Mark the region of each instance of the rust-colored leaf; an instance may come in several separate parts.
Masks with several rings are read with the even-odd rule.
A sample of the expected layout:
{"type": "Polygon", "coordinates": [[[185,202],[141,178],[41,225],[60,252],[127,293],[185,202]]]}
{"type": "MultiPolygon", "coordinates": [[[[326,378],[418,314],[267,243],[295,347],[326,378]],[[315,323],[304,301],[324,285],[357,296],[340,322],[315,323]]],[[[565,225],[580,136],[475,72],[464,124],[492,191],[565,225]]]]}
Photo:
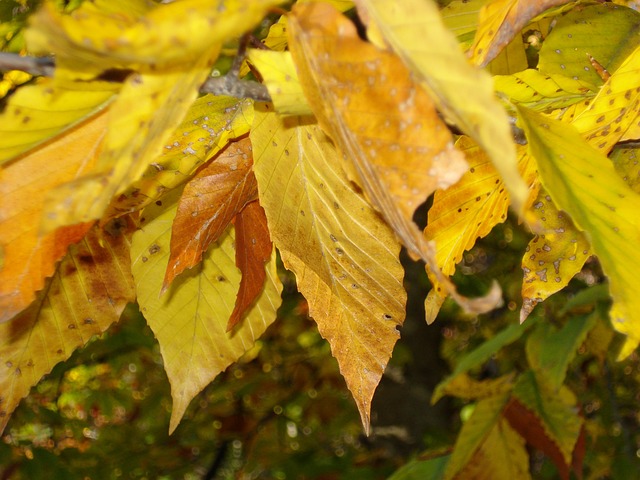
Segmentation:
{"type": "Polygon", "coordinates": [[[204,251],[217,240],[240,210],[249,202],[257,198],[257,186],[252,170],[251,144],[248,137],[230,144],[186,185],[178,206],[177,214],[173,224],[171,240],[171,255],[165,276],[163,289],[167,288],[176,276],[200,262],[204,251]]]}
{"type": "Polygon", "coordinates": [[[55,264],[66,252],[68,246],[80,240],[91,227],[90,223],[61,228],[43,235],[40,231],[41,222],[48,192],[53,188],[73,180],[93,167],[101,150],[107,114],[103,112],[84,123],[71,129],[69,133],[0,169],[0,248],[4,250],[4,264],[0,270],[0,321],[7,321],[29,305],[35,298],[35,292],[43,288],[46,277],[53,274],[55,264]]]}
{"type": "Polygon", "coordinates": [[[227,330],[232,330],[241,320],[244,314],[251,307],[262,291],[266,278],[265,263],[271,258],[272,246],[264,210],[257,201],[252,201],[245,206],[237,216],[235,221],[236,243],[236,265],[242,273],[239,289],[236,299],[235,307],[228,321],[227,330]]]}
{"type": "Polygon", "coordinates": [[[485,311],[495,306],[499,292],[494,289],[489,297],[471,301],[457,294],[454,286],[436,265],[434,246],[428,242],[412,219],[415,210],[437,188],[446,188],[455,183],[467,169],[463,154],[454,147],[450,132],[437,114],[434,104],[424,90],[412,79],[412,75],[399,58],[391,52],[382,50],[360,39],[352,22],[329,5],[320,3],[296,4],[289,22],[290,46],[304,90],[320,124],[346,155],[347,168],[355,173],[357,181],[411,254],[424,260],[452,296],[468,311],[485,311]]]}

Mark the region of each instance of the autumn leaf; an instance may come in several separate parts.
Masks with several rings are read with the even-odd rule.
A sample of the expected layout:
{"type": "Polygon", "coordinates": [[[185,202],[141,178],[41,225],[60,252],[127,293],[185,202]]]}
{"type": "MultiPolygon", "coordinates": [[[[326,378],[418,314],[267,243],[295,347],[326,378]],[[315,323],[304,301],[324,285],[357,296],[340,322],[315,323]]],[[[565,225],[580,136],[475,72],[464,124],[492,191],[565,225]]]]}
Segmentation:
{"type": "Polygon", "coordinates": [[[134,234],[131,251],[133,272],[139,303],[143,314],[158,340],[166,371],[170,381],[173,404],[169,431],[174,431],[192,399],[221,372],[234,363],[253,346],[255,341],[276,318],[276,312],[281,302],[280,295],[282,288],[276,272],[275,253],[270,256],[264,289],[239,326],[229,333],[225,330],[234,308],[234,300],[240,284],[240,271],[236,268],[234,247],[235,237],[232,227],[211,246],[198,265],[174,280],[168,291],[160,296],[164,276],[169,258],[169,246],[172,223],[176,213],[180,188],[163,198],[162,205],[152,204],[143,210],[144,226],[134,234]]]}
{"type": "Polygon", "coordinates": [[[523,277],[522,293],[523,303],[520,314],[520,322],[524,321],[536,305],[567,286],[570,280],[581,271],[585,262],[592,254],[592,250],[584,233],[577,230],[567,214],[558,210],[548,194],[543,189],[533,205],[531,219],[540,226],[539,231],[529,243],[526,248],[522,261],[523,277]]]}
{"type": "Polygon", "coordinates": [[[492,309],[500,298],[497,286],[484,298],[469,300],[458,294],[453,284],[441,272],[434,260],[434,250],[413,221],[414,212],[436,188],[446,188],[456,182],[467,168],[464,157],[453,145],[451,134],[438,116],[434,105],[424,91],[412,81],[410,73],[396,56],[360,40],[352,23],[326,4],[313,3],[296,6],[289,21],[290,47],[308,98],[324,130],[328,132],[346,155],[350,171],[355,169],[357,181],[412,255],[424,260],[446,290],[467,310],[477,312],[492,309]]]}
{"type": "Polygon", "coordinates": [[[0,270],[0,321],[6,321],[28,306],[35,299],[35,293],[44,287],[45,278],[53,274],[56,262],[65,255],[68,246],[80,240],[91,227],[90,223],[66,227],[44,234],[40,230],[43,214],[47,206],[47,191],[74,179],[91,169],[101,151],[107,114],[103,112],[71,129],[70,133],[33,151],[19,160],[4,166],[0,171],[0,246],[4,253],[4,264],[0,270]],[[51,161],[59,158],[65,161],[51,161]]]}
{"type": "Polygon", "coordinates": [[[500,51],[512,41],[517,34],[536,16],[552,7],[568,3],[570,0],[493,0],[485,5],[480,11],[479,24],[473,45],[470,50],[470,59],[479,66],[485,66],[498,55],[500,51]]]}
{"type": "Polygon", "coordinates": [[[622,145],[613,149],[610,158],[616,170],[621,177],[636,193],[640,193],[640,162],[638,162],[638,147],[622,145]]]}
{"type": "Polygon", "coordinates": [[[135,182],[120,195],[113,199],[105,215],[107,219],[115,217],[141,209],[159,199],[170,190],[184,183],[191,178],[196,169],[223,149],[230,141],[248,133],[253,117],[253,103],[249,100],[240,100],[229,97],[208,94],[199,98],[192,104],[180,125],[167,141],[159,157],[148,167],[139,180],[135,182]]]}
{"type": "Polygon", "coordinates": [[[267,225],[267,220],[263,209],[256,200],[247,204],[236,217],[235,225],[236,237],[236,266],[240,269],[242,276],[234,309],[229,319],[227,330],[232,330],[241,320],[244,314],[251,306],[262,291],[266,278],[264,264],[270,259],[273,249],[267,225]]]}
{"type": "Polygon", "coordinates": [[[635,272],[640,268],[640,250],[628,246],[636,245],[640,236],[640,220],[637,213],[640,209],[640,197],[618,175],[609,159],[586,143],[575,129],[571,126],[518,106],[519,115],[525,129],[531,153],[536,159],[542,183],[556,205],[570,215],[575,225],[584,231],[608,278],[613,304],[610,315],[614,328],[628,337],[620,353],[621,358],[629,355],[640,342],[640,298],[637,294],[638,282],[635,272]]]}
{"type": "Polygon", "coordinates": [[[203,254],[213,242],[218,240],[229,224],[247,203],[257,199],[257,185],[252,170],[251,140],[247,137],[229,145],[187,183],[183,191],[172,228],[169,261],[163,283],[163,292],[173,280],[185,270],[191,268],[200,262],[203,254]]]}
{"type": "Polygon", "coordinates": [[[265,211],[272,240],[280,252],[285,267],[295,272],[298,288],[309,304],[309,313],[317,323],[321,335],[328,340],[341,372],[358,406],[365,431],[369,432],[371,400],[389,359],[398,336],[397,328],[404,321],[406,296],[402,283],[403,270],[398,258],[399,246],[392,232],[373,209],[354,189],[340,165],[341,157],[331,142],[316,125],[306,123],[304,118],[290,117],[283,121],[265,105],[258,112],[251,134],[254,156],[254,169],[258,184],[260,202],[265,211]]]}
{"type": "Polygon", "coordinates": [[[130,272],[129,249],[130,226],[123,220],[119,220],[117,225],[112,225],[108,234],[95,227],[77,244],[70,247],[69,252],[57,267],[54,274],[32,305],[10,321],[0,325],[0,356],[3,366],[0,377],[0,433],[4,429],[11,413],[34,385],[58,363],[67,360],[75,349],[87,343],[94,335],[102,333],[114,322],[118,320],[126,304],[135,300],[133,281],[130,272]]]}
{"type": "Polygon", "coordinates": [[[365,8],[367,16],[377,25],[385,39],[431,95],[439,111],[443,113],[446,119],[456,124],[485,150],[504,181],[510,195],[512,207],[518,212],[523,212],[528,195],[527,187],[518,174],[516,153],[507,116],[495,97],[491,78],[489,74],[469,64],[460,49],[455,37],[445,26],[434,2],[421,0],[410,0],[399,2],[388,0],[362,0],[358,3],[365,8]]]}

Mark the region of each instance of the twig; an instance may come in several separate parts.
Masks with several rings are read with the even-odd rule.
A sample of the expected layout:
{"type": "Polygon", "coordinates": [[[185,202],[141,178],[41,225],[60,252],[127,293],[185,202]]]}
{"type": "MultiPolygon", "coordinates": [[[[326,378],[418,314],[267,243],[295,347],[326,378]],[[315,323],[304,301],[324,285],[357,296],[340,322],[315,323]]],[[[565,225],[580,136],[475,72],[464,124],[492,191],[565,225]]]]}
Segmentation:
{"type": "MultiPolygon", "coordinates": [[[[201,93],[210,93],[216,95],[222,95],[240,98],[247,98],[259,101],[271,102],[271,98],[266,87],[258,82],[238,79],[237,72],[230,71],[227,75],[220,77],[212,77],[205,81],[200,90],[201,93]]],[[[23,56],[16,54],[0,52],[0,71],[18,70],[33,74],[31,75],[53,76],[55,71],[55,62],[53,57],[35,57],[23,56]]]]}

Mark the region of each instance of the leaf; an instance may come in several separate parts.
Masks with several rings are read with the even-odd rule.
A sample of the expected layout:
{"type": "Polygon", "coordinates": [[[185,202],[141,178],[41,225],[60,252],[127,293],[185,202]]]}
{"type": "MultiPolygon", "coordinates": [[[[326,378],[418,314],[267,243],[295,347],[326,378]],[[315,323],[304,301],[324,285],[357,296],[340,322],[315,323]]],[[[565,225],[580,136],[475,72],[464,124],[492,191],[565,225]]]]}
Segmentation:
{"type": "Polygon", "coordinates": [[[451,479],[464,469],[466,465],[470,462],[495,427],[509,398],[509,393],[495,396],[479,401],[476,405],[470,418],[464,423],[454,446],[453,452],[448,463],[445,475],[445,479],[451,479]]]}
{"type": "Polygon", "coordinates": [[[577,227],[584,231],[609,280],[612,299],[611,320],[615,329],[628,336],[620,354],[621,358],[629,355],[640,341],[640,298],[637,294],[638,282],[635,272],[640,268],[640,250],[628,246],[637,244],[640,234],[640,219],[637,213],[640,209],[640,195],[631,190],[615,171],[610,161],[586,143],[577,131],[570,126],[518,106],[519,115],[524,127],[532,154],[536,159],[542,183],[557,206],[568,213],[577,227]]]}
{"type": "Polygon", "coordinates": [[[203,254],[211,244],[219,239],[230,223],[245,205],[257,198],[257,185],[251,168],[252,162],[250,139],[247,137],[229,145],[215,158],[194,176],[184,188],[172,227],[169,262],[164,276],[163,291],[171,284],[174,279],[184,271],[198,264],[201,260],[203,254]]]}
{"type": "Polygon", "coordinates": [[[628,129],[638,122],[640,110],[640,82],[639,78],[640,70],[640,45],[633,52],[611,76],[602,87],[596,97],[590,102],[589,107],[580,113],[571,123],[593,147],[608,153],[628,129]]]}
{"type": "Polygon", "coordinates": [[[588,54],[610,72],[614,72],[637,46],[638,38],[637,30],[640,25],[640,13],[609,3],[597,3],[599,4],[581,6],[558,18],[552,30],[543,43],[539,53],[538,69],[545,74],[559,74],[599,86],[604,83],[589,60],[588,54]]]}
{"type": "Polygon", "coordinates": [[[498,55],[487,65],[487,71],[494,75],[508,75],[528,69],[528,61],[526,53],[526,49],[524,41],[521,35],[516,35],[516,37],[502,49],[498,55]]]}
{"type": "Polygon", "coordinates": [[[587,335],[596,324],[597,320],[600,316],[600,311],[586,315],[580,315],[572,316],[558,332],[548,323],[539,323],[527,340],[526,347],[527,359],[539,383],[544,384],[547,389],[556,393],[561,387],[564,381],[569,364],[575,357],[578,349],[586,339],[587,335]]]}
{"type": "Polygon", "coordinates": [[[502,394],[511,390],[513,383],[514,374],[509,374],[493,379],[479,381],[474,379],[465,373],[458,375],[451,379],[439,393],[442,395],[454,396],[465,399],[481,399],[502,394]]]}
{"type": "Polygon", "coordinates": [[[640,163],[638,160],[638,150],[637,146],[630,146],[622,145],[613,149],[610,158],[614,165],[616,171],[631,188],[635,193],[640,193],[640,163]]]}
{"type": "Polygon", "coordinates": [[[524,182],[518,174],[516,153],[507,116],[495,98],[491,77],[485,72],[469,64],[460,49],[454,36],[444,25],[434,2],[422,0],[410,0],[399,2],[388,0],[361,0],[368,14],[381,30],[385,38],[404,62],[417,76],[447,120],[455,123],[460,129],[471,137],[486,151],[505,182],[514,210],[521,212],[529,194],[524,182]]]}
{"type": "Polygon", "coordinates": [[[451,134],[439,117],[431,100],[419,86],[412,82],[411,75],[396,56],[360,40],[352,22],[324,3],[311,3],[296,6],[289,21],[290,47],[308,98],[321,124],[346,155],[349,171],[355,171],[359,183],[369,198],[401,240],[411,255],[424,260],[446,290],[467,310],[479,313],[494,308],[501,295],[496,283],[487,297],[470,300],[459,295],[448,278],[443,275],[435,263],[433,246],[427,242],[412,218],[416,209],[437,188],[446,188],[456,182],[468,167],[463,156],[453,145],[451,134]]]}
{"type": "Polygon", "coordinates": [[[198,167],[218,153],[232,140],[248,133],[253,117],[253,105],[251,100],[240,100],[233,98],[208,94],[199,98],[192,104],[180,125],[166,142],[160,156],[148,166],[142,177],[120,195],[112,200],[105,217],[110,218],[138,210],[159,199],[168,191],[189,180],[198,167]]]}
{"type": "Polygon", "coordinates": [[[117,321],[127,303],[134,301],[133,279],[130,274],[129,249],[130,228],[121,220],[106,233],[94,227],[78,245],[73,245],[33,304],[9,322],[0,324],[0,360],[3,366],[0,377],[0,433],[4,429],[11,413],[34,385],[58,363],[69,358],[75,349],[87,343],[92,336],[104,332],[113,322],[117,321]]]}
{"type": "Polygon", "coordinates": [[[404,272],[398,258],[400,248],[392,232],[368,203],[356,192],[340,166],[341,157],[331,142],[316,125],[303,123],[303,119],[294,117],[282,120],[264,104],[256,118],[251,134],[254,156],[254,169],[258,184],[260,202],[265,211],[272,240],[280,252],[284,266],[295,273],[298,288],[309,304],[309,313],[317,323],[321,335],[328,340],[341,372],[358,406],[365,431],[369,431],[370,406],[374,391],[380,380],[399,334],[397,328],[404,321],[406,296],[402,281],[404,272]]]}
{"type": "Polygon", "coordinates": [[[592,256],[592,250],[584,233],[576,229],[570,218],[563,212],[558,210],[547,193],[543,189],[533,205],[531,221],[539,225],[538,232],[527,246],[522,260],[523,278],[522,292],[523,304],[520,314],[520,322],[524,321],[536,305],[555,293],[566,287],[572,278],[581,271],[586,260],[592,256]]]}
{"type": "Polygon", "coordinates": [[[236,217],[235,225],[236,237],[236,265],[242,273],[242,277],[234,309],[228,321],[227,331],[232,330],[240,321],[262,291],[266,280],[265,263],[270,260],[273,248],[267,225],[267,220],[263,209],[256,200],[247,204],[236,217]]]}
{"type": "Polygon", "coordinates": [[[524,407],[534,414],[535,419],[529,419],[527,423],[537,423],[542,426],[544,436],[549,438],[545,442],[553,442],[561,454],[561,460],[566,466],[571,465],[572,453],[581,431],[582,421],[578,415],[575,402],[569,403],[562,394],[554,394],[549,391],[542,391],[531,372],[522,375],[513,390],[513,395],[524,407]]]}
{"type": "Polygon", "coordinates": [[[259,71],[268,90],[277,113],[283,115],[312,115],[313,113],[306,99],[295,68],[292,57],[290,52],[252,49],[249,53],[249,60],[259,71]]]}
{"type": "Polygon", "coordinates": [[[423,460],[419,459],[410,461],[394,472],[387,480],[417,480],[421,479],[438,480],[443,480],[445,469],[450,457],[449,455],[445,455],[423,460]]]}
{"type": "Polygon", "coordinates": [[[479,24],[474,43],[470,50],[470,59],[479,66],[485,66],[498,55],[503,48],[508,45],[532,19],[549,8],[567,3],[570,0],[493,0],[485,5],[480,11],[479,24]]]}
{"type": "Polygon", "coordinates": [[[173,404],[169,431],[174,431],[192,399],[221,372],[252,348],[255,341],[276,318],[276,312],[281,302],[280,295],[282,287],[276,273],[275,254],[271,256],[267,269],[267,279],[264,290],[241,324],[231,333],[227,333],[226,326],[234,307],[234,300],[240,284],[240,271],[235,267],[234,234],[233,227],[210,247],[200,264],[176,279],[167,293],[161,296],[162,280],[168,263],[171,225],[177,209],[177,200],[180,193],[179,188],[163,200],[162,205],[151,204],[141,213],[146,219],[145,226],[134,234],[131,253],[133,274],[141,310],[159,342],[164,364],[171,386],[173,404]]]}
{"type": "Polygon", "coordinates": [[[509,424],[504,418],[500,418],[465,467],[456,477],[460,479],[487,480],[505,479],[518,480],[531,480],[529,469],[529,457],[524,440],[509,424]]]}
{"type": "MultiPolygon", "coordinates": [[[[436,262],[446,276],[455,273],[455,265],[461,261],[464,251],[471,249],[475,244],[477,239],[488,235],[495,225],[501,223],[506,219],[509,203],[509,198],[502,181],[488,157],[469,137],[461,136],[456,143],[457,148],[464,153],[470,168],[455,185],[445,190],[436,191],[433,204],[428,213],[428,222],[424,232],[426,238],[436,243],[436,262]]],[[[426,302],[427,323],[432,323],[435,319],[447,293],[433,274],[428,271],[433,287],[429,293],[426,302]]],[[[519,169],[523,177],[535,193],[537,180],[536,165],[525,155],[523,147],[519,147],[519,169]]]]}
{"type": "Polygon", "coordinates": [[[39,78],[32,84],[23,86],[10,96],[4,109],[0,114],[0,165],[56,136],[60,135],[104,109],[119,88],[117,84],[102,82],[56,82],[48,78],[39,78]]]}
{"type": "Polygon", "coordinates": [[[485,341],[476,349],[462,357],[457,364],[452,374],[439,383],[436,387],[432,396],[431,403],[435,404],[444,394],[456,377],[465,373],[472,369],[480,366],[490,358],[503,347],[512,343],[519,339],[535,321],[533,319],[523,324],[512,324],[498,333],[490,339],[485,341]]]}
{"type": "Polygon", "coordinates": [[[53,274],[56,262],[65,254],[69,245],[79,241],[90,228],[92,224],[82,224],[63,228],[44,234],[40,231],[43,213],[47,205],[47,191],[82,175],[94,165],[101,150],[106,122],[106,112],[102,113],[73,128],[69,133],[33,151],[19,160],[3,167],[0,172],[0,247],[4,252],[4,264],[0,272],[0,322],[8,320],[29,305],[35,299],[35,292],[43,288],[46,277],[53,274]],[[52,158],[64,158],[64,162],[52,161],[52,158]]]}
{"type": "Polygon", "coordinates": [[[583,81],[574,79],[557,74],[548,75],[534,69],[528,69],[511,75],[499,75],[494,77],[495,89],[503,94],[513,103],[517,103],[537,111],[544,111],[561,108],[581,102],[594,97],[597,91],[596,87],[583,81]]]}
{"type": "Polygon", "coordinates": [[[478,25],[478,18],[480,9],[487,3],[487,0],[453,0],[444,7],[440,11],[444,25],[455,35],[463,50],[466,50],[471,44],[478,25]]]}

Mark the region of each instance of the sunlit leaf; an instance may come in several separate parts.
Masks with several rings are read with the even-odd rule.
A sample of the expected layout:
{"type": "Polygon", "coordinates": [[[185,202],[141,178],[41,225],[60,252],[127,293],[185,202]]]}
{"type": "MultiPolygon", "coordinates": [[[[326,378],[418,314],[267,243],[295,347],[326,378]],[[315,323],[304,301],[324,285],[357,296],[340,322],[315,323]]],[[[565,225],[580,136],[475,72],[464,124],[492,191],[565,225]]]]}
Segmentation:
{"type": "Polygon", "coordinates": [[[142,213],[146,220],[143,227],[135,233],[132,243],[132,269],[141,310],[159,342],[165,369],[170,380],[173,403],[169,432],[175,430],[191,400],[221,372],[252,348],[255,341],[276,318],[276,312],[281,302],[280,295],[282,287],[276,273],[275,252],[267,266],[267,279],[262,293],[239,326],[230,333],[226,331],[240,283],[240,272],[235,265],[234,232],[232,227],[210,248],[199,265],[175,279],[168,291],[161,295],[162,282],[169,258],[169,246],[172,222],[177,210],[179,189],[163,199],[162,205],[151,204],[142,213]]]}
{"type": "Polygon", "coordinates": [[[479,401],[475,406],[471,417],[464,423],[456,442],[446,469],[445,478],[451,479],[464,469],[481,447],[498,423],[503,410],[509,398],[509,394],[498,395],[479,401]]]}
{"type": "Polygon", "coordinates": [[[290,52],[281,52],[266,50],[250,50],[249,55],[249,60],[258,70],[263,79],[264,83],[267,87],[277,113],[284,115],[312,115],[313,113],[304,95],[290,52]]]}
{"type": "Polygon", "coordinates": [[[587,5],[577,8],[558,18],[550,33],[545,39],[539,54],[538,70],[546,74],[559,74],[599,86],[603,81],[589,60],[588,54],[610,72],[614,72],[638,45],[638,28],[640,24],[640,13],[611,3],[598,3],[594,5],[587,5]]]}
{"type": "Polygon", "coordinates": [[[117,84],[102,82],[55,82],[48,78],[40,78],[34,84],[21,87],[7,100],[7,104],[0,114],[0,165],[43,142],[64,132],[104,108],[119,88],[117,84]]]}
{"type": "Polygon", "coordinates": [[[592,250],[584,233],[576,229],[570,218],[563,212],[558,210],[547,193],[542,189],[532,208],[532,219],[540,226],[539,231],[529,243],[522,260],[523,278],[522,295],[523,303],[520,315],[520,322],[524,321],[536,305],[555,293],[563,289],[575,275],[581,271],[585,262],[592,254],[592,250]]]}
{"type": "Polygon", "coordinates": [[[95,165],[102,146],[107,116],[104,112],[73,129],[68,134],[33,151],[19,160],[3,167],[0,171],[0,246],[3,250],[4,264],[0,272],[0,321],[6,321],[28,306],[35,297],[35,292],[43,288],[45,279],[53,273],[55,264],[66,252],[68,246],[80,240],[92,225],[87,224],[65,227],[43,235],[40,229],[43,213],[47,206],[47,192],[51,189],[77,178],[95,165]]]}
{"type": "Polygon", "coordinates": [[[54,274],[32,305],[9,322],[0,324],[0,361],[2,365],[0,380],[0,432],[4,429],[11,413],[21,399],[27,395],[32,387],[59,362],[67,360],[75,349],[85,344],[95,335],[103,332],[114,322],[118,320],[126,304],[136,299],[130,272],[129,247],[130,229],[122,219],[118,225],[112,225],[107,233],[94,227],[81,242],[70,247],[69,252],[56,269],[54,274]]]}
{"type": "Polygon", "coordinates": [[[486,66],[492,59],[496,58],[502,49],[509,44],[532,19],[542,12],[552,7],[570,2],[567,0],[493,0],[481,9],[478,28],[470,56],[473,62],[481,66],[486,66]]]}
{"type": "Polygon", "coordinates": [[[234,218],[247,203],[257,199],[257,185],[251,168],[252,164],[251,144],[248,137],[231,144],[195,175],[193,179],[187,183],[183,191],[172,228],[170,248],[171,252],[164,281],[163,289],[167,288],[175,278],[185,270],[191,268],[199,263],[203,254],[213,242],[217,241],[234,218]]]}
{"type": "Polygon", "coordinates": [[[319,331],[329,342],[347,384],[357,403],[364,427],[368,432],[371,401],[399,335],[396,328],[404,321],[406,296],[402,283],[403,270],[398,259],[399,246],[392,232],[373,209],[354,189],[340,166],[341,156],[316,124],[304,124],[302,118],[279,119],[274,112],[256,112],[256,121],[251,133],[254,155],[254,168],[259,188],[260,202],[265,210],[272,239],[280,252],[284,265],[295,273],[298,288],[309,304],[309,313],[318,324],[319,331]]]}
{"type": "Polygon", "coordinates": [[[192,104],[183,120],[166,142],[159,157],[146,169],[141,178],[130,186],[125,192],[114,199],[105,215],[109,218],[138,210],[162,197],[167,191],[180,185],[189,179],[199,166],[219,152],[232,140],[246,134],[253,120],[253,106],[252,101],[208,94],[199,98],[192,104]]]}
{"type": "Polygon", "coordinates": [[[389,0],[361,0],[368,14],[379,27],[385,38],[428,90],[440,111],[480,145],[486,151],[505,182],[514,209],[521,213],[528,195],[527,187],[518,174],[516,153],[507,116],[495,98],[491,77],[485,72],[469,64],[458,46],[455,38],[443,23],[435,2],[423,0],[411,0],[400,2],[389,0]]]}
{"type": "Polygon", "coordinates": [[[584,231],[609,280],[613,302],[611,317],[614,328],[629,337],[619,356],[624,357],[630,354],[640,341],[640,297],[636,294],[640,287],[636,273],[640,268],[640,250],[628,246],[636,245],[640,236],[640,195],[636,193],[621,179],[608,159],[585,142],[577,131],[570,126],[519,106],[518,111],[527,135],[532,154],[536,160],[543,185],[557,206],[568,213],[576,226],[584,231]]]}
{"type": "Polygon", "coordinates": [[[616,170],[621,177],[636,193],[640,193],[640,165],[638,148],[634,145],[622,145],[613,150],[610,156],[616,170]]]}
{"type": "Polygon", "coordinates": [[[463,50],[466,50],[471,44],[478,25],[478,18],[480,10],[489,0],[453,0],[440,10],[443,21],[448,30],[454,33],[463,50]]]}

